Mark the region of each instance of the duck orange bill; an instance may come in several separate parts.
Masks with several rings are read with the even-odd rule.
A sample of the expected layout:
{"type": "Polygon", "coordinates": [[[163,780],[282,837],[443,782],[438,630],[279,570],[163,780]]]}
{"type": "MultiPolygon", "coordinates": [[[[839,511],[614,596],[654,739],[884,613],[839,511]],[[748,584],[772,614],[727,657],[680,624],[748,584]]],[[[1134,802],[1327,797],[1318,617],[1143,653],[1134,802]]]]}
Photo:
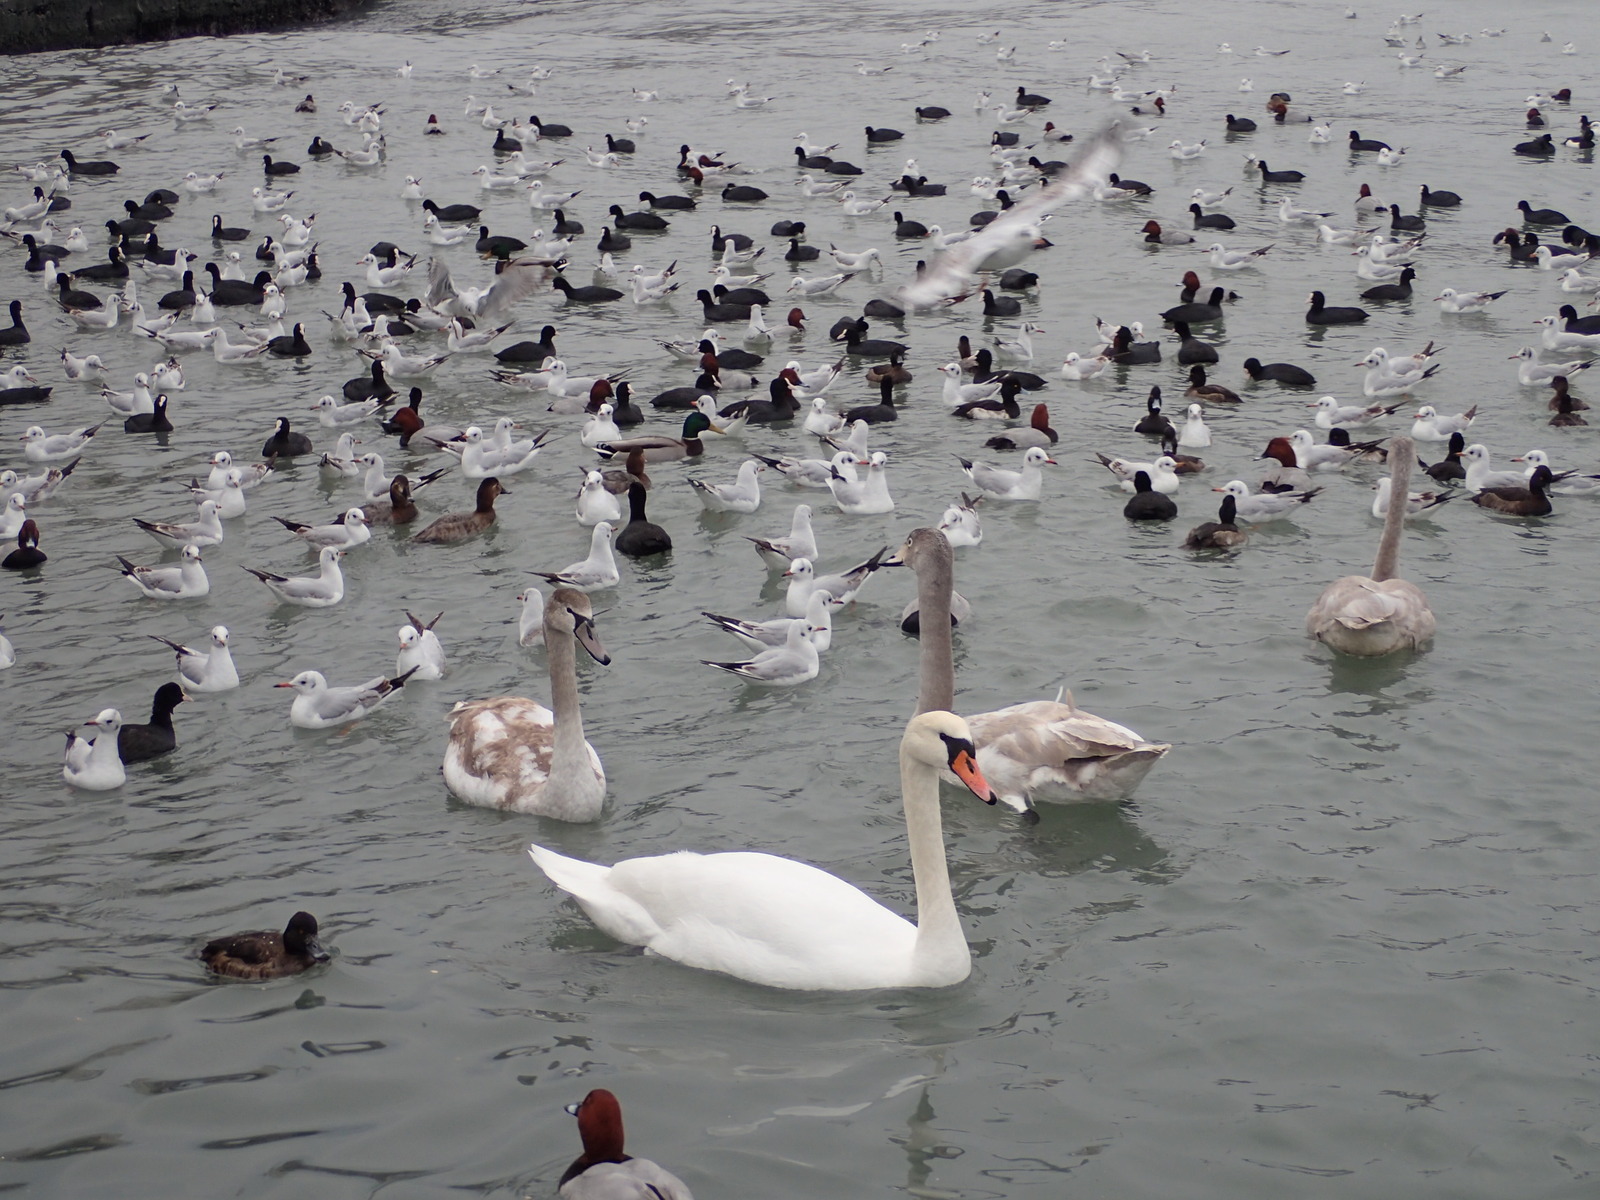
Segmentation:
{"type": "Polygon", "coordinates": [[[965,751],[961,751],[950,762],[951,769],[975,796],[991,805],[996,803],[997,797],[979,769],[973,757],[965,751]]]}

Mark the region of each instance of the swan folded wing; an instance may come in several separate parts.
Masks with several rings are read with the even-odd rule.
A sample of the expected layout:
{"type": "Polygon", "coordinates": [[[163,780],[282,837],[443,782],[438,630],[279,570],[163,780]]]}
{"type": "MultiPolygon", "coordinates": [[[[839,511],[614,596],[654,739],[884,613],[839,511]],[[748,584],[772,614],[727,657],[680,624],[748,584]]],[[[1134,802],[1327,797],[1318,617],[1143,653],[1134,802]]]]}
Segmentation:
{"type": "Polygon", "coordinates": [[[1133,730],[1068,704],[1037,700],[966,718],[978,747],[977,759],[984,776],[1009,804],[1023,810],[1032,798],[1103,800],[1127,798],[1171,745],[1148,742],[1133,730]]]}
{"type": "Polygon", "coordinates": [[[691,966],[722,972],[775,987],[851,989],[882,986],[909,963],[917,928],[844,880],[816,867],[760,852],[734,852],[703,855],[688,851],[627,860],[609,869],[564,858],[536,847],[530,852],[553,882],[576,897],[598,926],[613,937],[691,966]]]}
{"type": "Polygon", "coordinates": [[[1397,582],[1412,590],[1410,585],[1400,581],[1375,582],[1367,577],[1349,576],[1336,581],[1326,588],[1308,616],[1308,627],[1313,634],[1334,622],[1351,629],[1365,629],[1400,618],[1410,607],[1411,596],[1391,585],[1397,582]]]}
{"type": "Polygon", "coordinates": [[[1375,581],[1367,577],[1349,576],[1330,583],[1308,613],[1306,625],[1309,635],[1347,652],[1362,654],[1384,653],[1407,646],[1415,648],[1432,637],[1437,623],[1422,590],[1408,581],[1399,579],[1375,581]],[[1360,637],[1370,633],[1372,638],[1360,637]]]}
{"type": "Polygon", "coordinates": [[[502,697],[458,704],[451,714],[451,732],[444,765],[451,787],[464,799],[489,807],[518,811],[544,787],[549,775],[554,743],[554,715],[547,707],[519,697],[502,697]]]}

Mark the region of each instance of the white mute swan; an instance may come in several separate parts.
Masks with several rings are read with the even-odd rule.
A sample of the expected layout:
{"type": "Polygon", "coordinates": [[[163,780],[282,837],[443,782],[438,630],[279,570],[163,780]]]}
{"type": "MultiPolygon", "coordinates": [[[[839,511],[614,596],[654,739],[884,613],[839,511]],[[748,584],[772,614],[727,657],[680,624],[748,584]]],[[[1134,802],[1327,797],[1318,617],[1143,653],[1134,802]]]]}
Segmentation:
{"type": "Polygon", "coordinates": [[[450,714],[451,731],[442,767],[447,787],[459,798],[471,804],[580,822],[599,818],[607,786],[600,757],[584,738],[577,681],[575,641],[603,666],[610,663],[594,628],[589,596],[572,588],[556,588],[545,603],[543,628],[551,683],[551,710],[527,698],[508,696],[458,703],[450,714]]]}
{"type": "Polygon", "coordinates": [[[951,892],[942,837],[938,783],[940,771],[949,768],[977,796],[992,804],[993,796],[975,762],[968,724],[950,712],[927,712],[912,718],[900,743],[901,780],[917,903],[917,924],[889,910],[860,889],[817,867],[761,852],[679,853],[624,860],[611,868],[570,858],[534,844],[529,849],[535,862],[557,886],[573,895],[595,923],[610,936],[686,964],[778,988],[839,991],[897,987],[943,987],[961,982],[970,973],[970,954],[951,892]]]}
{"type": "MultiPolygon", "coordinates": [[[[1380,656],[1404,649],[1415,649],[1434,635],[1436,622],[1422,589],[1396,576],[1399,545],[1404,525],[1406,505],[1389,505],[1378,553],[1370,577],[1346,576],[1329,584],[1310,608],[1306,620],[1307,634],[1343,653],[1360,656],[1380,656]]],[[[1408,496],[1408,484],[1416,457],[1413,439],[1398,436],[1390,442],[1391,495],[1408,496]]]]}
{"type": "MultiPolygon", "coordinates": [[[[1024,813],[1040,800],[1060,802],[1113,801],[1127,799],[1171,745],[1145,741],[1137,732],[1078,708],[1066,692],[1059,701],[1030,701],[966,718],[977,746],[977,764],[999,800],[1024,813]]],[[[953,553],[945,536],[935,529],[915,529],[892,561],[911,566],[918,576],[921,655],[919,712],[954,706],[954,672],[949,615],[953,591],[953,553]]]]}

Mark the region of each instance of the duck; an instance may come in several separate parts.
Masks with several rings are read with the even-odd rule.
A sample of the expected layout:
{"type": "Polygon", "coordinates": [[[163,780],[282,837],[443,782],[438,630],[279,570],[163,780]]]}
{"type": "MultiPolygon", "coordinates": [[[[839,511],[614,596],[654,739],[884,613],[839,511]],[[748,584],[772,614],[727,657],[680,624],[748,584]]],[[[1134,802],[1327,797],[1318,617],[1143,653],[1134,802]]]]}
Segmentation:
{"type": "Polygon", "coordinates": [[[1272,171],[1265,160],[1257,160],[1256,166],[1264,183],[1299,183],[1305,179],[1304,173],[1297,170],[1286,170],[1272,171]]]}
{"type": "Polygon", "coordinates": [[[1156,220],[1148,220],[1139,230],[1144,236],[1143,240],[1145,244],[1160,245],[1179,245],[1192,244],[1195,240],[1192,235],[1180,230],[1164,230],[1156,220]]]}
{"type": "Polygon", "coordinates": [[[630,438],[596,447],[596,452],[604,458],[626,457],[636,450],[642,452],[644,462],[649,463],[675,461],[702,456],[705,448],[700,435],[706,432],[725,433],[724,428],[714,423],[703,413],[694,410],[685,418],[680,437],[675,438],[658,435],[648,435],[630,438]]]}
{"type": "Polygon", "coordinates": [[[1398,279],[1393,282],[1378,284],[1361,292],[1360,298],[1368,301],[1381,302],[1410,300],[1413,293],[1412,281],[1416,278],[1417,273],[1413,267],[1406,265],[1401,270],[1398,279]]]}
{"type": "Polygon", "coordinates": [[[791,384],[785,373],[781,373],[769,383],[769,399],[746,398],[727,405],[717,412],[716,416],[731,422],[742,418],[746,423],[762,425],[791,421],[800,409],[799,401],[794,397],[791,384]]]}
{"type": "Polygon", "coordinates": [[[117,732],[116,739],[120,760],[125,764],[144,761],[172,752],[178,746],[171,716],[176,707],[188,698],[179,683],[168,682],[161,685],[154,694],[149,724],[123,724],[117,732]]]}
{"type": "Polygon", "coordinates": [[[1134,432],[1147,436],[1160,437],[1173,430],[1172,423],[1162,410],[1163,400],[1160,386],[1152,386],[1146,402],[1147,410],[1133,428],[1134,432]]]}
{"type": "Polygon", "coordinates": [[[1173,328],[1180,341],[1177,359],[1180,365],[1186,366],[1212,364],[1219,362],[1219,355],[1215,346],[1194,336],[1187,321],[1178,320],[1173,322],[1173,328]]]}
{"type": "MultiPolygon", "coordinates": [[[[965,717],[975,748],[974,759],[996,800],[1023,814],[1042,801],[1067,803],[1122,800],[1130,797],[1155,764],[1171,749],[1167,744],[1149,742],[1133,730],[1081,709],[1065,690],[1057,701],[1032,701],[965,717]]],[[[938,529],[914,529],[892,560],[910,566],[916,574],[920,633],[918,711],[926,715],[954,702],[954,668],[949,619],[953,598],[953,554],[948,539],[938,529]]]]}
{"type": "Polygon", "coordinates": [[[30,570],[41,566],[48,560],[48,556],[38,548],[40,539],[40,530],[36,522],[31,518],[24,521],[17,534],[17,548],[9,552],[4,559],[0,561],[0,568],[11,570],[30,570]]]}
{"type": "MultiPolygon", "coordinates": [[[[1156,340],[1137,342],[1133,330],[1127,326],[1122,326],[1117,329],[1105,354],[1112,362],[1121,365],[1146,365],[1160,362],[1162,357],[1160,341],[1156,340]]],[[[1222,289],[1216,289],[1219,294],[1222,289]]]]}
{"type": "Polygon", "coordinates": [[[318,921],[309,912],[299,911],[292,916],[282,933],[274,931],[246,931],[210,941],[198,953],[208,972],[216,975],[252,981],[268,980],[301,974],[313,966],[329,962],[330,956],[320,942],[318,921]]]}
{"type": "Polygon", "coordinates": [[[577,1118],[584,1152],[570,1164],[558,1183],[558,1193],[562,1200],[693,1200],[688,1187],[675,1176],[648,1159],[638,1159],[624,1153],[624,1135],[620,1105],[613,1093],[605,1089],[593,1089],[577,1104],[567,1106],[566,1111],[577,1118]]]}
{"type": "Polygon", "coordinates": [[[715,971],[767,987],[817,991],[853,991],[894,987],[948,987],[969,975],[972,963],[945,869],[939,806],[939,773],[950,770],[979,798],[991,803],[995,797],[977,766],[968,723],[951,712],[918,713],[908,724],[900,746],[902,790],[917,896],[918,922],[911,923],[836,876],[808,864],[758,851],[701,854],[689,851],[632,859],[608,867],[571,858],[534,843],[528,850],[535,864],[557,887],[573,896],[603,933],[692,967],[715,971]]]}
{"type": "Polygon", "coordinates": [[[275,458],[285,460],[298,456],[314,453],[313,443],[306,435],[293,432],[289,418],[281,417],[277,419],[275,433],[267,439],[263,446],[262,453],[263,458],[271,459],[275,458]]]}
{"type": "Polygon", "coordinates": [[[1426,473],[1438,483],[1448,483],[1465,481],[1466,475],[1466,468],[1462,461],[1466,446],[1463,432],[1457,431],[1450,435],[1446,457],[1438,462],[1426,467],[1426,473]]]}
{"type": "Polygon", "coordinates": [[[1216,521],[1203,523],[1190,530],[1183,543],[1183,548],[1196,550],[1207,549],[1235,549],[1247,541],[1248,535],[1236,526],[1236,503],[1233,495],[1229,494],[1223,496],[1216,521]]]}
{"type": "Polygon", "coordinates": [[[458,703],[450,713],[450,732],[443,762],[443,776],[452,794],[469,804],[574,822],[598,820],[604,803],[606,784],[601,758],[584,737],[577,678],[575,645],[580,645],[601,666],[611,663],[595,630],[591,601],[583,591],[559,585],[544,602],[543,633],[551,685],[551,709],[524,697],[506,696],[458,703]]]}
{"type": "Polygon", "coordinates": [[[859,420],[872,424],[891,422],[898,420],[899,413],[893,398],[894,380],[890,377],[882,377],[878,382],[880,396],[879,403],[855,406],[843,412],[843,419],[847,425],[859,420]]]}
{"type": "MultiPolygon", "coordinates": [[[[396,474],[389,482],[386,500],[366,500],[362,506],[368,524],[381,524],[398,525],[409,524],[415,520],[419,512],[412,498],[412,486],[408,477],[403,474],[396,474]]],[[[425,482],[437,477],[439,473],[433,473],[425,482]]]]}
{"type": "Polygon", "coordinates": [[[1557,386],[1549,402],[1549,406],[1555,411],[1548,424],[1558,427],[1571,427],[1588,425],[1578,411],[1589,407],[1585,402],[1570,393],[1567,388],[1566,376],[1557,376],[1551,382],[1557,386]]]}
{"type": "Polygon", "coordinates": [[[1190,385],[1184,394],[1188,397],[1197,399],[1206,404],[1221,403],[1233,404],[1242,403],[1242,398],[1235,392],[1219,384],[1209,382],[1203,365],[1196,364],[1190,368],[1189,377],[1190,385]]]}
{"type": "Polygon", "coordinates": [[[1050,425],[1047,405],[1041,403],[1034,406],[1028,426],[1015,428],[989,438],[985,443],[986,448],[1001,449],[1027,449],[1033,447],[1043,448],[1055,445],[1058,441],[1058,434],[1050,425]]]}
{"type": "Polygon", "coordinates": [[[1308,324],[1325,326],[1329,325],[1362,323],[1371,315],[1359,307],[1327,306],[1324,293],[1318,290],[1310,293],[1308,299],[1309,306],[1305,319],[1308,324]]]}
{"type": "Polygon", "coordinates": [[[1473,503],[1492,511],[1514,516],[1547,516],[1553,509],[1547,494],[1555,476],[1548,466],[1542,464],[1535,467],[1531,475],[1527,476],[1525,484],[1485,487],[1472,496],[1473,503]]]}
{"type": "Polygon", "coordinates": [[[1252,357],[1245,360],[1242,366],[1252,382],[1271,381],[1282,383],[1291,386],[1314,387],[1316,382],[1313,373],[1293,364],[1283,363],[1262,364],[1258,358],[1252,357]]]}
{"type": "MultiPolygon", "coordinates": [[[[1375,560],[1370,576],[1346,576],[1329,584],[1312,605],[1305,620],[1308,635],[1341,653],[1362,657],[1374,657],[1421,648],[1435,633],[1437,623],[1422,589],[1398,576],[1398,558],[1406,511],[1405,504],[1390,504],[1375,560]]],[[[1416,459],[1414,442],[1408,437],[1394,438],[1389,457],[1391,495],[1409,496],[1409,481],[1416,459]]]]}
{"type": "Polygon", "coordinates": [[[476,493],[474,510],[466,513],[451,513],[436,519],[413,537],[413,542],[424,543],[453,544],[474,537],[490,528],[496,521],[495,501],[498,496],[511,494],[500,483],[497,477],[490,476],[479,483],[476,493]]]}
{"type": "Polygon", "coordinates": [[[635,558],[664,553],[672,550],[672,538],[662,527],[648,520],[646,513],[647,488],[636,480],[628,488],[630,515],[627,524],[617,533],[614,544],[617,552],[635,558]]]}
{"type": "Polygon", "coordinates": [[[1222,305],[1227,295],[1226,289],[1219,287],[1213,287],[1210,292],[1206,301],[1196,301],[1188,300],[1159,314],[1165,322],[1172,323],[1181,320],[1192,324],[1213,322],[1222,320],[1224,315],[1222,305]]]}
{"type": "Polygon", "coordinates": [[[648,490],[653,485],[646,471],[643,450],[634,449],[625,456],[623,468],[606,470],[602,472],[605,487],[614,494],[625,495],[635,481],[648,490]]]}
{"type": "Polygon", "coordinates": [[[1189,210],[1193,216],[1193,229],[1206,229],[1230,230],[1236,227],[1234,220],[1225,214],[1221,213],[1207,214],[1198,202],[1192,202],[1189,206],[1189,210]]]}
{"type": "Polygon", "coordinates": [[[146,635],[172,649],[176,655],[179,682],[188,693],[204,693],[230,690],[239,686],[238,674],[231,657],[229,645],[229,631],[225,626],[217,625],[210,630],[211,650],[197,650],[157,635],[146,635]]]}
{"type": "Polygon", "coordinates": [[[123,722],[117,709],[106,708],[85,724],[97,727],[96,736],[87,739],[80,737],[75,729],[67,731],[62,773],[64,780],[71,786],[90,791],[107,791],[121,787],[127,778],[120,754],[118,736],[123,722]]]}
{"type": "Polygon", "coordinates": [[[1177,516],[1177,505],[1170,497],[1154,491],[1147,471],[1139,470],[1134,475],[1135,494],[1127,502],[1123,511],[1125,518],[1136,521],[1153,520],[1170,520],[1177,516]]]}

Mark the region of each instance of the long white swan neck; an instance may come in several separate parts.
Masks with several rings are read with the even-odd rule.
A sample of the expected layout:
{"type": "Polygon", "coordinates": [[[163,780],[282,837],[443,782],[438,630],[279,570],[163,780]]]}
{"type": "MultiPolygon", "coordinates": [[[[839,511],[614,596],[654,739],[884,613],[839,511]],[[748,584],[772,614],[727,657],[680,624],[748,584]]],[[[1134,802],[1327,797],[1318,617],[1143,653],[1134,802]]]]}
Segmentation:
{"type": "Polygon", "coordinates": [[[930,971],[963,979],[970,962],[970,954],[952,894],[942,833],[938,773],[934,768],[909,755],[903,743],[900,757],[902,790],[917,904],[917,934],[913,952],[914,966],[919,973],[930,971]]]}

